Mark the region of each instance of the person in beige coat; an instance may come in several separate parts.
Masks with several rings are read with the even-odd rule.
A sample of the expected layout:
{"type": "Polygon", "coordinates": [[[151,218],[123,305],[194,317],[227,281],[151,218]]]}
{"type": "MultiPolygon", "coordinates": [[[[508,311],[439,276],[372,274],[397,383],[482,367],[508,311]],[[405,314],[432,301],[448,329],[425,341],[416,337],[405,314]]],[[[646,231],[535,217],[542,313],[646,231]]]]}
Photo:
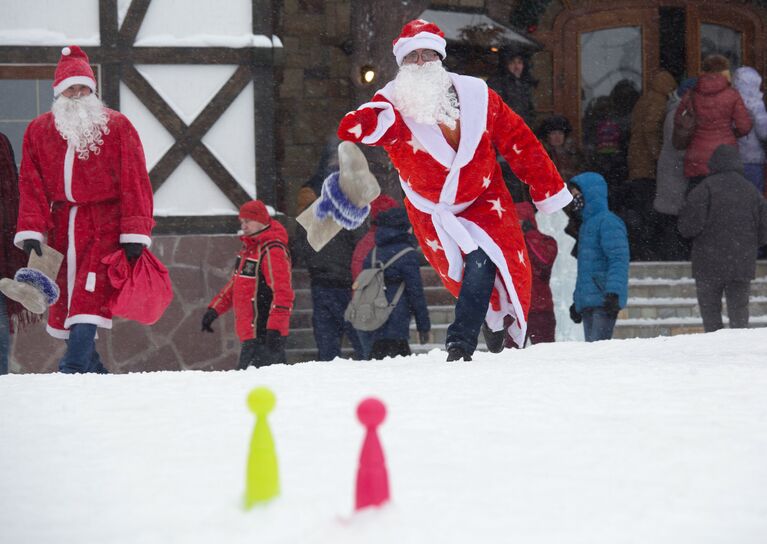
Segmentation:
{"type": "Polygon", "coordinates": [[[631,131],[628,154],[629,180],[623,204],[624,216],[629,235],[632,259],[639,260],[656,260],[657,256],[654,252],[655,224],[652,204],[655,194],[656,167],[663,143],[663,126],[669,94],[678,86],[674,78],[668,71],[659,71],[651,80],[648,90],[639,98],[632,112],[631,131]]]}

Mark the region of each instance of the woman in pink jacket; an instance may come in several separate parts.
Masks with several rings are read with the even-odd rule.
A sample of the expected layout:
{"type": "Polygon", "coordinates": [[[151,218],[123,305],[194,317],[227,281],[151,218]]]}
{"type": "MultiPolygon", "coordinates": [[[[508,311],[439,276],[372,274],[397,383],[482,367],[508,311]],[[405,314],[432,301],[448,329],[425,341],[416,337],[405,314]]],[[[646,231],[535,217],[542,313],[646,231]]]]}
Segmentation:
{"type": "Polygon", "coordinates": [[[712,55],[703,60],[703,71],[695,87],[685,95],[675,115],[675,123],[679,121],[684,112],[694,111],[696,122],[692,140],[686,150],[685,159],[684,174],[690,181],[689,191],[709,174],[708,162],[715,149],[721,145],[730,145],[737,146],[737,139],[749,133],[752,127],[752,120],[740,95],[730,84],[729,60],[720,55],[712,55]]]}

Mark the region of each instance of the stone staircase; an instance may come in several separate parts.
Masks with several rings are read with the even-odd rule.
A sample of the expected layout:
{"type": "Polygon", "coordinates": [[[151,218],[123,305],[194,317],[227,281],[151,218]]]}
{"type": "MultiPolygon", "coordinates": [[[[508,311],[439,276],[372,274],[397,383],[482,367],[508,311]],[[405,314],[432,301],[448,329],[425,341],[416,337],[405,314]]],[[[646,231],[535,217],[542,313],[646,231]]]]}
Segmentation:
{"type": "MultiPolygon", "coordinates": [[[[614,332],[614,338],[646,338],[703,332],[702,322],[698,308],[694,281],[691,277],[690,262],[650,263],[632,263],[630,270],[628,306],[621,311],[614,332]]],[[[750,327],[767,327],[767,261],[757,261],[757,276],[751,285],[750,310],[750,327]]],[[[723,303],[724,324],[728,323],[726,315],[726,303],[723,303]]]]}
{"type": "MultiPolygon", "coordinates": [[[[628,306],[619,314],[613,338],[645,338],[704,332],[697,304],[694,281],[690,275],[690,262],[671,262],[667,263],[632,263],[630,269],[628,306]]],[[[287,348],[289,362],[297,362],[317,359],[312,327],[312,309],[308,274],[305,269],[296,269],[293,273],[293,284],[296,296],[287,348]]],[[[422,267],[421,271],[432,324],[432,344],[418,345],[414,320],[411,324],[411,348],[414,353],[423,353],[435,348],[443,350],[447,326],[453,321],[455,299],[443,288],[437,274],[429,267],[422,267]]],[[[759,261],[757,267],[757,278],[752,282],[750,312],[750,327],[767,327],[767,261],[759,261]]],[[[352,351],[348,342],[344,342],[343,355],[351,357],[352,351]]]]}

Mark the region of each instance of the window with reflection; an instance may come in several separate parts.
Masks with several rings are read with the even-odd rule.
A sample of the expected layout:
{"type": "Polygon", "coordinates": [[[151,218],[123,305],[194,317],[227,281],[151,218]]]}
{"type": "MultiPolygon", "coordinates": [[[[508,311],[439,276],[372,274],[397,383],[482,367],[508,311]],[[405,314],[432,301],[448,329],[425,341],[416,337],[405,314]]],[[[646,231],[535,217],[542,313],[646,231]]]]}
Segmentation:
{"type": "Polygon", "coordinates": [[[742,65],[742,33],[728,27],[714,24],[702,24],[700,31],[701,44],[700,42],[701,60],[712,54],[717,54],[725,56],[730,62],[732,71],[742,65]]]}
{"type": "Polygon", "coordinates": [[[53,100],[52,79],[6,79],[0,78],[0,132],[4,133],[9,139],[13,148],[15,161],[19,166],[21,161],[23,135],[29,123],[37,116],[50,110],[53,100]]]}
{"type": "Polygon", "coordinates": [[[632,26],[603,29],[580,34],[579,46],[580,60],[580,110],[583,146],[592,163],[610,182],[626,177],[626,155],[629,135],[631,112],[641,93],[643,76],[642,69],[643,64],[642,27],[632,26]]]}

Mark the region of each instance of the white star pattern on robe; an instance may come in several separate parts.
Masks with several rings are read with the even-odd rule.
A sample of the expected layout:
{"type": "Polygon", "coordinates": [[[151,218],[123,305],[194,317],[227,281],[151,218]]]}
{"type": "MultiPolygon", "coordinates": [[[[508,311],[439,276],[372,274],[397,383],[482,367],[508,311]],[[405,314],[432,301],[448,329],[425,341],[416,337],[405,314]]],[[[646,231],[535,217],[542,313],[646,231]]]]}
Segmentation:
{"type": "Polygon", "coordinates": [[[491,178],[489,176],[485,176],[484,178],[483,176],[483,180],[482,184],[483,188],[487,188],[489,187],[491,182],[491,178]]]}
{"type": "Polygon", "coordinates": [[[436,253],[439,250],[445,251],[444,250],[439,243],[439,241],[435,239],[431,240],[427,238],[426,243],[432,251],[432,252],[436,253]]]}
{"type": "Polygon", "coordinates": [[[547,191],[545,194],[545,198],[549,198],[550,196],[550,191],[547,191]]]}
{"type": "Polygon", "coordinates": [[[501,217],[502,219],[503,212],[507,211],[501,206],[501,201],[499,197],[498,199],[492,200],[488,200],[488,202],[492,204],[492,210],[497,212],[500,219],[501,217]]]}
{"type": "Polygon", "coordinates": [[[518,155],[522,153],[522,149],[521,151],[517,146],[517,144],[514,144],[512,148],[513,151],[518,155]]]}
{"type": "Polygon", "coordinates": [[[517,252],[518,254],[519,262],[523,264],[525,264],[524,252],[522,250],[518,250],[517,252]]]}
{"type": "Polygon", "coordinates": [[[419,151],[424,151],[425,153],[425,149],[415,137],[415,136],[411,135],[411,139],[406,143],[411,146],[413,150],[414,155],[415,154],[419,151]]]}
{"type": "Polygon", "coordinates": [[[360,138],[362,131],[361,123],[354,126],[348,129],[348,132],[353,135],[357,138],[360,138]]]}

